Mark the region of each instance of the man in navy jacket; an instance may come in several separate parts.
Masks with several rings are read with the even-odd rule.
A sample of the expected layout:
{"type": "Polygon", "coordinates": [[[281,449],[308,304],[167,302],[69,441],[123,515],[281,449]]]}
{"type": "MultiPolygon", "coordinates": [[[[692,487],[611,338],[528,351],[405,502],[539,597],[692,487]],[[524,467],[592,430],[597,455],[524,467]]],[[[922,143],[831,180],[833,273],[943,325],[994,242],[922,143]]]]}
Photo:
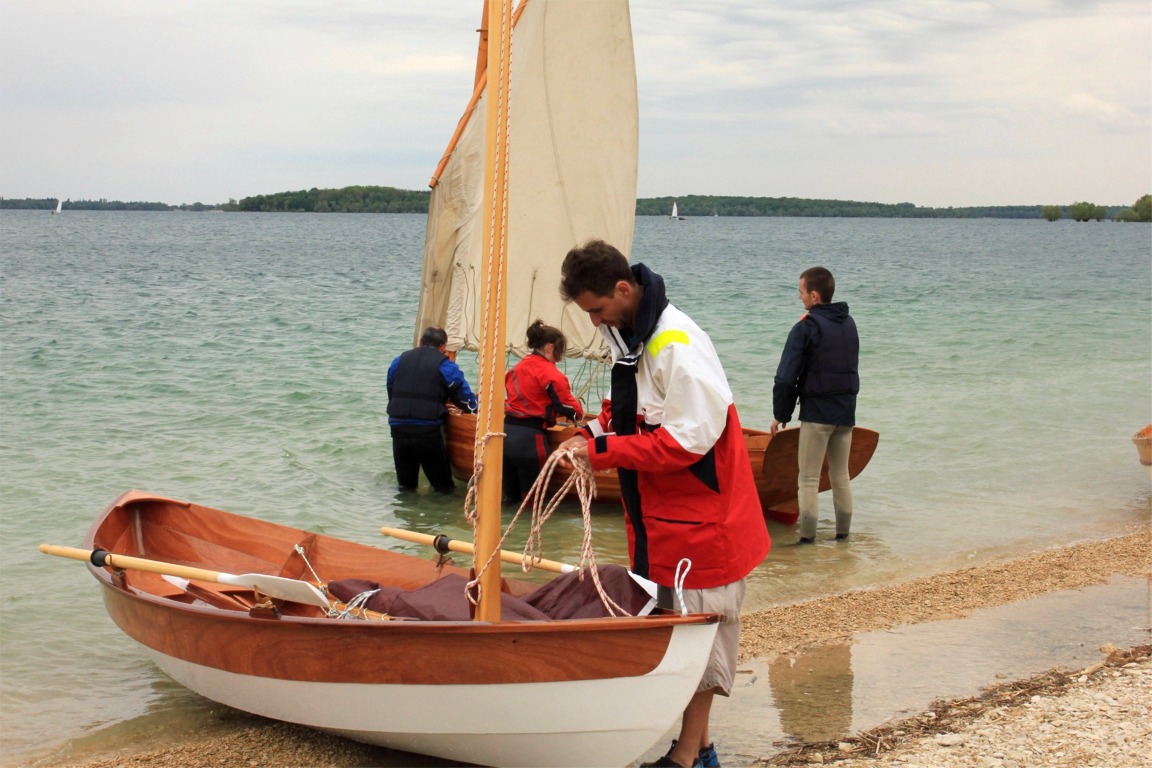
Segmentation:
{"type": "Polygon", "coordinates": [[[802,272],[799,281],[799,295],[807,313],[791,330],[782,353],[773,388],[773,435],[791,420],[797,401],[800,405],[798,503],[800,514],[800,543],[814,542],[817,528],[819,481],[825,454],[828,460],[836,523],[836,539],[844,539],[849,535],[853,508],[849,474],[849,458],[859,383],[859,340],[856,325],[845,302],[831,302],[836,281],[825,267],[814,267],[802,272]]]}

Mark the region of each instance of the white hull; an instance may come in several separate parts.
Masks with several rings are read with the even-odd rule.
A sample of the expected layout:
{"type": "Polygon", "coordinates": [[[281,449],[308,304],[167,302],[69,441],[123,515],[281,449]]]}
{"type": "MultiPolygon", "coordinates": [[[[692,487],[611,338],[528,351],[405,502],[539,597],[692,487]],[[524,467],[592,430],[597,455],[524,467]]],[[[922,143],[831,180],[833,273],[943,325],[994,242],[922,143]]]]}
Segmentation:
{"type": "Polygon", "coordinates": [[[663,661],[647,675],[603,680],[489,685],[401,685],[305,682],[237,674],[185,661],[142,646],[156,664],[174,680],[207,698],[247,712],[312,727],[368,743],[464,762],[495,766],[568,766],[584,768],[627,765],[654,744],[682,712],[702,675],[717,624],[676,626],[663,661]]]}

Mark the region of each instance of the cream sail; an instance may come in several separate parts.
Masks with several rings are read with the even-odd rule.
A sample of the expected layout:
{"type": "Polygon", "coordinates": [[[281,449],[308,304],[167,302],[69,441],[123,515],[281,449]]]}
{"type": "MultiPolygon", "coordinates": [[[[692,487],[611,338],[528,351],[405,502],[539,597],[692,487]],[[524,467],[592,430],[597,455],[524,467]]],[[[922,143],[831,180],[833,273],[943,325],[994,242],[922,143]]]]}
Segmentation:
{"type": "MultiPolygon", "coordinates": [[[[635,211],[638,143],[638,110],[630,19],[627,0],[542,2],[532,0],[518,19],[513,36],[510,142],[514,147],[509,178],[506,349],[519,357],[526,354],[524,331],[536,317],[563,330],[569,341],[568,355],[605,359],[606,349],[584,312],[559,298],[560,263],[569,249],[595,236],[612,243],[627,255],[631,250],[635,211]]],[[[482,75],[474,105],[462,119],[462,128],[433,183],[426,238],[420,302],[415,335],[431,324],[443,327],[449,335],[449,350],[479,350],[483,297],[479,295],[481,244],[481,209],[486,101],[482,75]]]]}

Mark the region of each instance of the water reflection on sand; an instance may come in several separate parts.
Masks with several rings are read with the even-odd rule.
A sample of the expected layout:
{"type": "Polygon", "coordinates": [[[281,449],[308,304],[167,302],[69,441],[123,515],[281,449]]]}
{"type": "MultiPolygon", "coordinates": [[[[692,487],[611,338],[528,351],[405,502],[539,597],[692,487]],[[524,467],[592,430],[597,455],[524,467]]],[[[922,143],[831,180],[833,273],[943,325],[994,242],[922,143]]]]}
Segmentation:
{"type": "MultiPolygon", "coordinates": [[[[976,610],[968,617],[857,634],[851,640],[768,660],[762,659],[743,664],[732,697],[715,702],[710,729],[724,766],[744,766],[798,742],[831,740],[926,710],[934,700],[969,697],[996,681],[1026,678],[1055,667],[1082,668],[1101,659],[1100,647],[1110,643],[1124,648],[1152,641],[1152,579],[1116,575],[1108,584],[1052,593],[1018,603],[976,610]]],[[[654,759],[667,750],[667,740],[653,748],[643,759],[654,759]]]]}

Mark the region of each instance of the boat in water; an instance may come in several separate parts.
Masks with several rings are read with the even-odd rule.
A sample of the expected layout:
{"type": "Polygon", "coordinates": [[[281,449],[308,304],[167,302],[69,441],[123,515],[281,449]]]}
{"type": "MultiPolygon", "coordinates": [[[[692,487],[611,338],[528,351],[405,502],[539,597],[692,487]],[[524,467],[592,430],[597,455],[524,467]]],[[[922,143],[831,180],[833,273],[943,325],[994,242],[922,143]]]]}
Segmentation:
{"type": "MultiPolygon", "coordinates": [[[[308,726],[364,742],[458,761],[496,766],[621,766],[638,757],[664,734],[685,706],[702,674],[715,631],[715,614],[659,614],[587,619],[470,621],[462,586],[469,574],[466,569],[142,492],[130,491],[113,502],[90,527],[83,552],[113,552],[112,565],[87,565],[101,586],[108,615],[171,678],[204,697],[249,713],[308,726]],[[417,619],[395,606],[388,616],[337,617],[348,606],[331,597],[332,607],[265,597],[236,577],[223,584],[188,569],[248,574],[264,590],[275,593],[278,581],[315,585],[322,595],[363,584],[399,592],[406,605],[418,605],[422,595],[449,599],[446,615],[463,614],[454,620],[417,619]],[[157,572],[115,566],[118,558],[141,558],[167,565],[157,572]]],[[[519,605],[546,587],[507,578],[500,587],[505,604],[519,605]]]]}
{"type": "MultiPolygon", "coordinates": [[[[526,18],[519,18],[513,68],[515,92],[508,118],[516,146],[508,174],[507,279],[501,300],[507,312],[501,344],[508,366],[529,353],[524,332],[536,318],[561,330],[567,338],[566,360],[559,363],[588,412],[596,415],[609,379],[611,356],[600,335],[583,311],[559,297],[560,265],[571,248],[593,238],[605,239],[629,257],[634,233],[639,142],[636,79],[627,4],[620,3],[619,20],[561,27],[561,14],[580,15],[579,4],[548,3],[540,10],[541,28],[522,29],[526,18]]],[[[413,336],[414,346],[425,328],[435,326],[446,329],[450,355],[479,354],[484,332],[484,309],[494,299],[482,287],[484,170],[487,105],[486,70],[478,58],[473,95],[429,184],[432,189],[424,248],[420,300],[413,336]]],[[[765,472],[764,458],[772,436],[765,430],[745,429],[746,444],[766,515],[789,525],[796,521],[795,489],[781,491],[765,472]]],[[[450,410],[446,427],[449,458],[456,478],[466,481],[472,477],[478,433],[476,415],[450,410]]],[[[861,429],[854,436],[852,476],[863,470],[876,447],[876,432],[861,429]]],[[[595,472],[596,502],[620,502],[620,492],[615,470],[595,472]]],[[[481,400],[505,398],[503,378],[477,387],[481,400]]],[[[548,432],[553,449],[574,434],[577,425],[557,425],[548,432]]],[[[569,470],[556,468],[550,491],[569,481],[569,470]]],[[[538,0],[520,4],[531,13],[538,0]]],[[[673,218],[681,218],[673,202],[673,218]]]]}
{"type": "MultiPolygon", "coordinates": [[[[764,516],[782,524],[791,525],[798,520],[798,428],[780,430],[775,438],[768,432],[744,427],[743,433],[764,516]]],[[[470,478],[475,458],[476,415],[456,412],[447,420],[446,437],[454,474],[461,479],[470,478]]],[[[878,445],[879,435],[876,431],[855,426],[849,460],[849,478],[855,478],[867,466],[878,445]]],[[[620,484],[615,470],[595,471],[596,502],[621,503],[620,484]]],[[[547,432],[551,452],[555,451],[576,429],[572,426],[556,426],[547,432]]],[[[556,492],[569,473],[557,468],[550,485],[550,492],[556,492]]],[[[820,493],[832,489],[825,458],[819,486],[820,493]]]]}
{"type": "Polygon", "coordinates": [[[1137,449],[1140,463],[1146,466],[1152,466],[1152,424],[1150,424],[1133,434],[1132,440],[1137,449]]]}

